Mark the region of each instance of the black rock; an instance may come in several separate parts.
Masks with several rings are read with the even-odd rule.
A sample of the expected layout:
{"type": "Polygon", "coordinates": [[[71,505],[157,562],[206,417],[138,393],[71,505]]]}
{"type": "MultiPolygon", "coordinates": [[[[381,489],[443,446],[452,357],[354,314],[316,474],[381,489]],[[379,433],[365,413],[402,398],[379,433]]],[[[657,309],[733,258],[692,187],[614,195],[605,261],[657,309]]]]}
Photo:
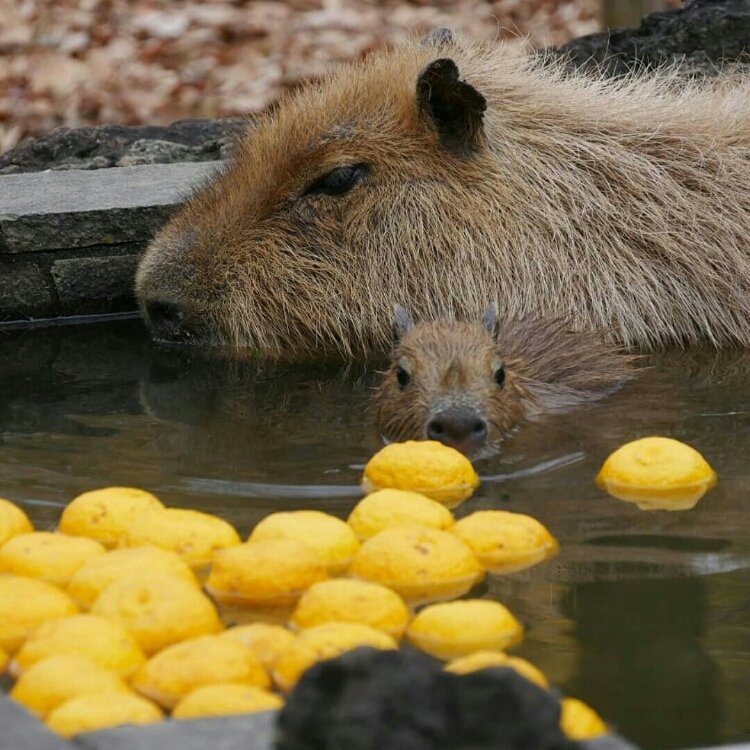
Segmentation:
{"type": "Polygon", "coordinates": [[[445,672],[436,660],[412,651],[377,651],[369,648],[356,650],[336,659],[318,665],[307,672],[279,715],[276,744],[277,750],[495,750],[573,750],[581,745],[566,738],[559,727],[559,702],[551,693],[536,686],[510,669],[498,668],[461,676],[445,672]]]}
{"type": "Polygon", "coordinates": [[[686,74],[717,74],[729,63],[750,61],[750,0],[687,0],[681,9],[653,13],[645,17],[638,29],[614,30],[585,36],[572,40],[554,52],[568,57],[575,67],[594,68],[612,75],[620,75],[635,69],[653,68],[667,64],[678,64],[686,74]]]}
{"type": "Polygon", "coordinates": [[[110,125],[72,129],[58,128],[47,135],[27,141],[7,153],[0,155],[0,175],[54,169],[97,169],[107,167],[192,161],[213,161],[228,157],[234,138],[247,124],[247,119],[242,117],[215,119],[195,119],[179,121],[169,126],[134,126],[110,125]]]}

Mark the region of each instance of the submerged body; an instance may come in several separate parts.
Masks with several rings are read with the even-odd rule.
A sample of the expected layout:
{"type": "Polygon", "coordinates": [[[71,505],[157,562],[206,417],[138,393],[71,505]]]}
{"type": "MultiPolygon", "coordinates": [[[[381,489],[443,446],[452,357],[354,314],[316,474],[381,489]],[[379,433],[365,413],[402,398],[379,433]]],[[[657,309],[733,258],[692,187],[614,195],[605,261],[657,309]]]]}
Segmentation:
{"type": "Polygon", "coordinates": [[[599,334],[573,332],[564,321],[557,319],[498,319],[494,306],[486,313],[482,323],[442,320],[413,324],[402,308],[397,311],[396,326],[399,338],[391,363],[373,399],[375,427],[387,440],[427,439],[438,440],[475,458],[495,450],[506,435],[523,422],[549,412],[564,410],[608,395],[634,376],[633,357],[604,342],[599,334]]]}
{"type": "Polygon", "coordinates": [[[428,44],[412,43],[339,68],[327,79],[289,98],[250,129],[224,172],[190,199],[153,241],[140,266],[136,283],[141,306],[157,339],[257,349],[267,354],[297,357],[325,353],[353,356],[388,348],[393,304],[407,301],[419,319],[479,317],[487,299],[498,299],[500,318],[565,317],[580,331],[604,331],[620,344],[653,347],[676,344],[750,345],[750,81],[729,76],[719,81],[685,82],[669,71],[617,80],[595,79],[508,48],[465,45],[444,34],[428,44]]]}

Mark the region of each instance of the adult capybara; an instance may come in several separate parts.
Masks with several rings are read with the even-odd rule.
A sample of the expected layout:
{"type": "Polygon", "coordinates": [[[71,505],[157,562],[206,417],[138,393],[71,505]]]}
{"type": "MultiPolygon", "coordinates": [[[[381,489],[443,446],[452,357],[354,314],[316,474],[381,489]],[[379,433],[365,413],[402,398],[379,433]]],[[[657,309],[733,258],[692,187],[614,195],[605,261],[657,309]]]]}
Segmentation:
{"type": "Polygon", "coordinates": [[[508,47],[472,45],[444,33],[341,67],[326,80],[292,96],[250,128],[224,172],[191,198],[152,242],[137,272],[137,296],[157,339],[254,348],[266,353],[296,356],[326,352],[350,356],[388,347],[393,303],[407,304],[419,318],[479,317],[487,299],[498,299],[501,318],[564,316],[579,330],[606,330],[620,344],[650,347],[673,344],[750,345],[750,80],[728,75],[718,81],[684,82],[672,71],[610,80],[596,79],[508,47]]]}
{"type": "Polygon", "coordinates": [[[375,425],[379,433],[388,440],[427,439],[438,440],[472,456],[480,456],[496,449],[502,439],[524,420],[532,419],[544,413],[563,410],[610,394],[634,375],[633,357],[608,344],[596,332],[573,332],[564,320],[556,319],[499,319],[494,305],[488,309],[481,322],[461,322],[442,320],[414,324],[406,311],[397,305],[395,323],[397,342],[392,361],[373,399],[375,425]]]}

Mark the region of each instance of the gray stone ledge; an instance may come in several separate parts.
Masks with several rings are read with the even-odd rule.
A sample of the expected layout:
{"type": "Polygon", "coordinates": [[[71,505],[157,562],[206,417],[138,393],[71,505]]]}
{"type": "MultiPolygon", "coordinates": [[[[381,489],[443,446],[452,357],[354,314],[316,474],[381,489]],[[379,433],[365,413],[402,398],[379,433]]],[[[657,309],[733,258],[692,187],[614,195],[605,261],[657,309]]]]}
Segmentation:
{"type": "MultiPolygon", "coordinates": [[[[277,711],[254,714],[191,720],[168,720],[157,724],[142,726],[130,725],[78,735],[69,742],[52,733],[34,716],[21,706],[0,693],[0,750],[207,750],[273,750],[277,711]]],[[[580,744],[586,750],[637,750],[615,734],[580,744]]],[[[750,745],[736,745],[721,750],[750,750],[750,745]]]]}
{"type": "Polygon", "coordinates": [[[4,319],[24,319],[45,314],[50,308],[53,301],[44,272],[35,263],[25,262],[0,264],[0,321],[4,319]]]}
{"type": "Polygon", "coordinates": [[[52,263],[51,273],[58,296],[60,312],[65,314],[104,313],[132,309],[134,302],[133,282],[139,258],[139,255],[116,255],[104,257],[87,257],[56,260],[52,263]]]}
{"type": "Polygon", "coordinates": [[[47,729],[38,719],[21,706],[0,693],[0,750],[72,750],[72,746],[47,729]]]}
{"type": "Polygon", "coordinates": [[[272,711],[252,715],[189,720],[171,720],[156,724],[136,727],[126,726],[79,735],[73,742],[74,747],[86,750],[207,750],[272,750],[276,713],[272,711]]]}
{"type": "Polygon", "coordinates": [[[90,171],[72,170],[0,176],[0,253],[25,253],[147,240],[195,185],[203,184],[215,173],[220,162],[194,162],[171,164],[147,165],[90,171]]]}

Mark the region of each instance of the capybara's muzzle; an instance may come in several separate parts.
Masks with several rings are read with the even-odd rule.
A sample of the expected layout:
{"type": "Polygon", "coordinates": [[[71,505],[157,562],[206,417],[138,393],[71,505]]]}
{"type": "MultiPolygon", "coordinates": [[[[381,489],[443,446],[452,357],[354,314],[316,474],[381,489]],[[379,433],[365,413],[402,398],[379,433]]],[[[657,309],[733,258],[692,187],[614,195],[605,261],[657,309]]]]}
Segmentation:
{"type": "Polygon", "coordinates": [[[426,425],[426,435],[428,439],[437,441],[454,448],[465,454],[470,455],[475,453],[485,446],[488,435],[488,422],[474,410],[467,408],[448,408],[431,416],[426,425]]]}

